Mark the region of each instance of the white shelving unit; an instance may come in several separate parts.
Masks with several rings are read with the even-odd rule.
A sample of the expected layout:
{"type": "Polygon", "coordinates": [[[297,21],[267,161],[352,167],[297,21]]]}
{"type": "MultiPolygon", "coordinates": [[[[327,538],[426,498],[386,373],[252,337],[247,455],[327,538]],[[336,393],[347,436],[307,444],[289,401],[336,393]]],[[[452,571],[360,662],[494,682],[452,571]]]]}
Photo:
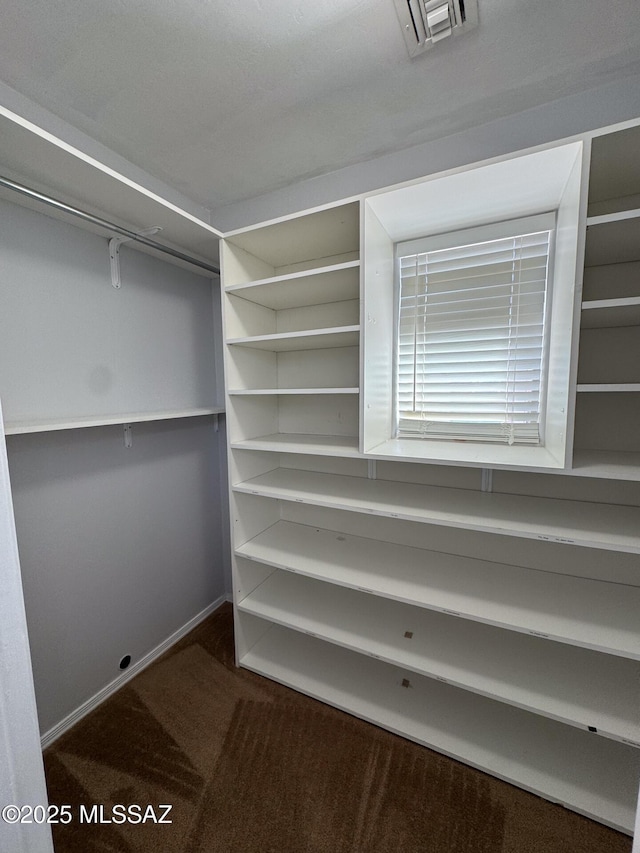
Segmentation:
{"type": "Polygon", "coordinates": [[[585,260],[585,271],[578,373],[574,467],[579,475],[640,480],[640,445],[637,428],[640,409],[640,221],[638,198],[640,179],[636,163],[640,134],[637,126],[613,134],[600,136],[593,140],[585,260]]]}
{"type": "MultiPolygon", "coordinates": [[[[356,339],[362,311],[357,297],[387,262],[380,251],[371,262],[357,223],[369,221],[355,201],[236,232],[222,243],[229,458],[237,654],[239,664],[628,833],[633,830],[640,766],[640,570],[640,491],[631,481],[618,496],[606,480],[634,480],[640,448],[632,443],[577,443],[572,468],[559,473],[503,470],[494,492],[482,491],[479,469],[419,463],[362,452],[363,373],[375,388],[376,360],[365,363],[356,339]]],[[[590,244],[585,291],[578,384],[578,436],[586,430],[580,401],[594,399],[605,414],[610,399],[622,414],[640,390],[640,348],[633,328],[640,317],[639,258],[613,262],[598,241],[590,244]],[[598,270],[603,264],[620,283],[609,293],[598,270]]],[[[639,217],[620,207],[602,205],[590,218],[588,231],[635,228],[639,217]]]]}

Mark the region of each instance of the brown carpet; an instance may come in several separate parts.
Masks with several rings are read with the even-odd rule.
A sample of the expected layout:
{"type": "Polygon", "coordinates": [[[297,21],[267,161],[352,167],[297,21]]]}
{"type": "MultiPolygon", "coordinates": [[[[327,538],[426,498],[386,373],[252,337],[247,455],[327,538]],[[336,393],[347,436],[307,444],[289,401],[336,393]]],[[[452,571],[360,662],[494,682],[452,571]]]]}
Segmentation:
{"type": "Polygon", "coordinates": [[[50,747],[44,755],[51,803],[72,805],[73,822],[53,827],[56,853],[379,853],[630,853],[631,839],[467,767],[234,666],[231,607],[225,606],[50,747]],[[158,818],[160,804],[171,804],[170,824],[80,823],[81,803],[89,816],[92,804],[104,804],[107,819],[114,804],[152,805],[158,818]]]}

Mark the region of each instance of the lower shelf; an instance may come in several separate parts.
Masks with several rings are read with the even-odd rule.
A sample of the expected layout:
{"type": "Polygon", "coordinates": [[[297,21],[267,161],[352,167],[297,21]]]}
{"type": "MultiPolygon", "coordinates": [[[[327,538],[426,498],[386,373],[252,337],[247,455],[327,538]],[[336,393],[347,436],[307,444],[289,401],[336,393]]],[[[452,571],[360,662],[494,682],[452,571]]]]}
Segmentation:
{"type": "Polygon", "coordinates": [[[275,570],[237,605],[239,610],[411,671],[575,726],[640,748],[640,663],[473,622],[324,582],[290,572],[275,570]]]}
{"type": "Polygon", "coordinates": [[[351,651],[266,622],[264,635],[240,661],[242,666],[394,732],[629,834],[633,829],[640,764],[640,750],[590,734],[395,667],[351,651]]]}

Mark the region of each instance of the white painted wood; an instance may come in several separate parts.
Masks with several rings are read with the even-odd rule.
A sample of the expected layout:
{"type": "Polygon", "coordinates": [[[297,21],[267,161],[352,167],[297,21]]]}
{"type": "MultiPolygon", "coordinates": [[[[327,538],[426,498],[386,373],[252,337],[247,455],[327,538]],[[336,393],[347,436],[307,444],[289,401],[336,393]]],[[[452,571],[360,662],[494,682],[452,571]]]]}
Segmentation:
{"type": "Polygon", "coordinates": [[[363,243],[364,247],[362,297],[362,329],[361,386],[363,390],[361,401],[361,446],[364,452],[371,452],[373,448],[391,437],[394,420],[395,321],[394,249],[392,240],[369,204],[365,203],[363,207],[363,243]]]}
{"type": "Polygon", "coordinates": [[[619,656],[640,659],[640,638],[637,628],[637,615],[640,602],[640,588],[621,584],[614,584],[452,555],[281,521],[237,550],[238,556],[321,580],[462,618],[619,656]]]}
{"type": "Polygon", "coordinates": [[[621,222],[630,219],[636,219],[640,217],[640,207],[629,209],[625,209],[605,214],[595,215],[588,216],[586,224],[589,227],[610,223],[621,222]]]}
{"type": "Polygon", "coordinates": [[[407,186],[370,196],[367,202],[393,241],[407,240],[483,224],[522,217],[557,209],[576,160],[580,156],[582,143],[576,142],[523,155],[515,155],[465,170],[438,175],[407,186]]]}
{"type": "Polygon", "coordinates": [[[238,283],[243,284],[252,280],[275,275],[274,267],[252,254],[229,242],[225,241],[221,249],[221,271],[226,285],[238,283]]]}
{"type": "Polygon", "coordinates": [[[631,480],[636,481],[640,480],[640,452],[630,452],[599,450],[588,450],[576,449],[574,453],[572,475],[582,477],[594,477],[618,480],[631,480]]]}
{"type": "Polygon", "coordinates": [[[403,670],[328,643],[275,626],[241,660],[242,665],[364,719],[374,722],[441,752],[628,833],[633,829],[638,774],[640,770],[640,751],[583,732],[509,706],[403,670]]]}
{"type": "Polygon", "coordinates": [[[181,410],[164,412],[134,413],[125,413],[119,416],[80,418],[69,420],[38,421],[6,423],[6,435],[32,433],[96,427],[117,424],[150,422],[160,420],[167,420],[197,417],[204,417],[224,413],[224,407],[213,407],[205,409],[181,410]]]}
{"type": "Polygon", "coordinates": [[[245,250],[275,268],[275,275],[285,275],[290,272],[286,267],[308,261],[313,261],[313,268],[330,265],[329,258],[359,250],[359,204],[355,202],[350,204],[335,206],[306,215],[300,215],[283,221],[227,233],[227,242],[245,250]]]}
{"type": "Polygon", "coordinates": [[[267,474],[235,485],[234,490],[289,501],[294,501],[427,523],[580,546],[640,554],[640,509],[635,507],[621,507],[583,502],[480,493],[462,489],[453,489],[343,476],[334,476],[312,472],[278,469],[267,474]]]}
{"type": "Polygon", "coordinates": [[[311,329],[342,327],[351,325],[360,326],[359,298],[350,300],[344,300],[337,302],[324,302],[318,305],[294,307],[277,311],[276,315],[277,331],[281,333],[301,331],[311,329]]]}
{"type": "Polygon", "coordinates": [[[596,328],[636,326],[640,326],[640,296],[584,301],[582,302],[582,328],[596,328]]]}
{"type": "Polygon", "coordinates": [[[589,196],[590,214],[592,209],[608,207],[612,212],[640,206],[640,172],[637,153],[640,147],[640,132],[637,125],[604,133],[593,140],[589,196]]]}
{"type": "Polygon", "coordinates": [[[248,440],[230,442],[233,449],[262,450],[278,452],[360,458],[357,436],[312,435],[296,434],[270,434],[256,437],[248,440]]]}
{"type": "Polygon", "coordinates": [[[316,350],[297,350],[293,352],[282,352],[277,354],[278,384],[280,388],[294,388],[315,386],[326,387],[357,387],[360,381],[359,370],[359,347],[335,347],[316,350]]]}
{"type": "Polygon", "coordinates": [[[359,394],[359,387],[347,387],[321,388],[307,387],[305,388],[286,388],[254,389],[240,390],[232,389],[228,391],[229,396],[284,396],[288,395],[303,396],[328,395],[359,394]]]}
{"type": "Polygon", "coordinates": [[[640,260],[635,262],[606,264],[594,267],[586,267],[584,272],[583,295],[583,300],[593,300],[632,297],[632,298],[640,296],[640,260]]]}
{"type": "Polygon", "coordinates": [[[330,330],[324,329],[310,330],[278,334],[270,334],[228,339],[227,344],[231,346],[244,346],[274,352],[282,352],[306,349],[318,349],[328,347],[340,347],[357,346],[359,338],[359,325],[339,327],[330,330]]]}
{"type": "MultiPolygon", "coordinates": [[[[578,330],[580,319],[579,307],[583,273],[585,244],[584,228],[587,200],[588,147],[580,146],[568,174],[557,211],[555,236],[552,242],[555,246],[550,262],[551,291],[550,320],[547,327],[548,343],[544,408],[541,415],[544,450],[556,459],[560,468],[567,468],[570,464],[573,441],[576,370],[578,354],[578,330]]],[[[538,464],[544,467],[545,461],[542,457],[538,464]]]]}
{"type": "Polygon", "coordinates": [[[633,218],[599,224],[588,229],[586,242],[585,265],[589,267],[617,263],[628,263],[640,260],[640,217],[633,218]]]}
{"type": "MultiPolygon", "coordinates": [[[[215,264],[218,256],[218,243],[221,233],[206,222],[60,139],[6,108],[0,106],[0,161],[3,165],[3,175],[18,181],[28,181],[29,186],[84,209],[138,231],[157,224],[164,230],[153,239],[192,253],[215,264]]],[[[162,256],[171,264],[169,256],[162,256]]]]}
{"type": "Polygon", "coordinates": [[[579,384],[576,389],[578,393],[636,393],[640,391],[640,383],[608,383],[588,384],[579,384]]]}
{"type": "Polygon", "coordinates": [[[601,328],[582,328],[580,336],[580,355],[577,380],[580,385],[594,385],[603,383],[632,384],[640,382],[640,337],[639,328],[631,325],[626,325],[618,328],[609,327],[601,328]]]}
{"type": "Polygon", "coordinates": [[[272,277],[226,287],[226,292],[275,310],[334,302],[358,298],[359,292],[358,273],[360,262],[356,260],[315,269],[311,271],[303,271],[276,277],[272,277]]]}
{"type": "MultiPolygon", "coordinates": [[[[39,731],[20,569],[5,440],[0,408],[0,577],[0,682],[0,751],[2,755],[2,771],[0,775],[0,807],[11,805],[41,805],[46,807],[48,802],[42,757],[39,740],[39,731]]],[[[50,825],[42,824],[12,824],[0,818],[0,848],[18,853],[53,853],[50,825]]]]}
{"type": "Polygon", "coordinates": [[[565,468],[569,465],[573,419],[573,380],[577,347],[572,331],[577,320],[576,293],[580,289],[584,240],[581,226],[587,195],[582,176],[586,156],[582,141],[472,168],[467,171],[442,175],[409,186],[374,195],[365,200],[364,271],[362,442],[363,452],[408,459],[476,464],[491,468],[493,464],[547,468],[565,468]],[[551,211],[556,212],[556,227],[551,261],[550,316],[547,353],[546,390],[540,421],[544,444],[522,448],[515,444],[497,449],[480,442],[437,442],[393,437],[393,388],[395,321],[393,294],[393,243],[551,211]]]}
{"type": "Polygon", "coordinates": [[[640,661],[627,660],[517,633],[506,634],[504,630],[395,602],[289,572],[276,571],[237,603],[240,610],[430,677],[587,730],[591,727],[602,735],[640,747],[640,661]]]}

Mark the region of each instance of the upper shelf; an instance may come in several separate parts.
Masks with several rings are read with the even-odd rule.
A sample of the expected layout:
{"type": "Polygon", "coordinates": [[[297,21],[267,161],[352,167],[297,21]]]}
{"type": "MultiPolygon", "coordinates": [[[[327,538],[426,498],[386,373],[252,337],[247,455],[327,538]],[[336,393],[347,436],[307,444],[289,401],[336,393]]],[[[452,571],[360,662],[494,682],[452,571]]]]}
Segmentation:
{"type": "Polygon", "coordinates": [[[5,423],[5,434],[11,435],[57,431],[146,422],[208,416],[224,413],[224,407],[203,408],[140,413],[126,413],[114,416],[106,416],[100,415],[85,417],[13,422],[9,421],[5,423]]]}
{"type": "Polygon", "coordinates": [[[613,133],[609,132],[594,138],[592,142],[589,190],[589,215],[607,214],[640,207],[640,161],[637,154],[640,149],[640,126],[636,125],[613,133]]]}
{"type": "Polygon", "coordinates": [[[359,295],[359,260],[320,267],[310,271],[295,272],[271,278],[267,278],[227,287],[226,292],[271,309],[280,310],[357,299],[359,295]]]}
{"type": "Polygon", "coordinates": [[[321,259],[359,251],[359,202],[353,202],[265,225],[235,231],[225,235],[228,243],[243,250],[272,268],[272,276],[295,271],[286,268],[297,264],[318,266],[321,259]]]}
{"type": "MultiPolygon", "coordinates": [[[[0,106],[0,174],[85,211],[137,232],[152,226],[160,226],[163,230],[153,237],[155,241],[187,253],[210,264],[218,265],[218,243],[221,233],[199,218],[81,151],[8,110],[0,106]]],[[[52,209],[7,189],[1,189],[0,197],[22,204],[52,215],[52,209]]],[[[138,248],[193,271],[203,273],[201,269],[136,243],[138,248]]],[[[55,216],[98,233],[107,234],[104,229],[83,223],[77,218],[56,212],[55,216]]]]}

